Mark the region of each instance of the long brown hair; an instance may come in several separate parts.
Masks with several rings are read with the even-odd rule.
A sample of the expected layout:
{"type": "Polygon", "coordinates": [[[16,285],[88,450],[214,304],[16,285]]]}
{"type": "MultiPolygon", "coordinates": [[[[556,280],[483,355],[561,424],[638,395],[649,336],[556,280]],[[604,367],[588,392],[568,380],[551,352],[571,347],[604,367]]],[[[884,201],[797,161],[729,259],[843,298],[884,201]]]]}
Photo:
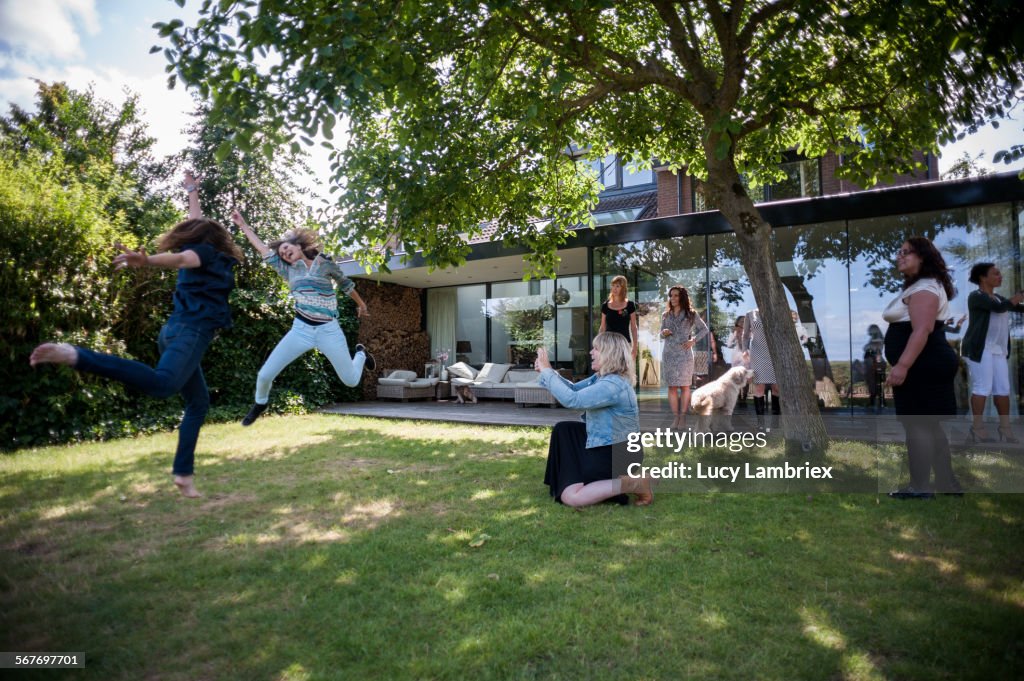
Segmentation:
{"type": "Polygon", "coordinates": [[[942,285],[947,295],[947,299],[952,300],[956,294],[948,268],[940,252],[928,238],[913,236],[905,240],[922,261],[917,275],[904,277],[904,290],[917,281],[923,278],[934,278],[942,285]]]}
{"type": "Polygon", "coordinates": [[[687,319],[692,319],[695,313],[690,300],[687,289],[680,285],[671,286],[668,292],[668,298],[666,314],[671,314],[673,310],[671,300],[671,294],[673,290],[679,290],[680,309],[685,315],[687,319]]]}
{"type": "Polygon", "coordinates": [[[306,258],[314,259],[320,252],[319,239],[317,233],[309,229],[300,228],[295,230],[290,230],[284,234],[281,238],[274,240],[267,247],[277,255],[280,246],[285,243],[289,243],[299,246],[306,258]]]}
{"type": "Polygon", "coordinates": [[[205,243],[210,245],[216,250],[240,262],[244,260],[243,253],[232,237],[229,231],[217,222],[206,218],[191,218],[179,223],[159,238],[157,245],[157,252],[178,250],[185,245],[205,243]]]}

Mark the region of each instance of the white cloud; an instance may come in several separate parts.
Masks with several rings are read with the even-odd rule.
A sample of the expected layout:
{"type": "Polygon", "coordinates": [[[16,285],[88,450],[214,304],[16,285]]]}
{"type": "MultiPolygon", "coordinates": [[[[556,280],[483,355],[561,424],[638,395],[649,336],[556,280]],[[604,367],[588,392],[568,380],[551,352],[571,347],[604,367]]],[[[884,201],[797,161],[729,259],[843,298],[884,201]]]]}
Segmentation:
{"type": "Polygon", "coordinates": [[[190,121],[190,113],[194,107],[192,99],[180,85],[173,90],[167,90],[165,73],[144,77],[132,76],[115,67],[87,67],[78,65],[58,67],[36,67],[26,62],[10,61],[6,65],[14,75],[0,80],[0,102],[14,103],[28,110],[35,110],[34,100],[38,85],[30,79],[36,78],[45,82],[63,81],[73,89],[84,90],[91,86],[98,97],[117,104],[121,103],[127,98],[126,89],[139,94],[143,120],[148,124],[149,134],[157,140],[154,151],[158,156],[173,154],[187,145],[187,136],[181,131],[190,121]]]}
{"type": "Polygon", "coordinates": [[[95,35],[100,29],[99,17],[93,0],[0,0],[0,24],[5,28],[2,40],[10,49],[34,61],[41,61],[51,58],[71,58],[84,56],[79,35],[79,29],[95,35]]]}

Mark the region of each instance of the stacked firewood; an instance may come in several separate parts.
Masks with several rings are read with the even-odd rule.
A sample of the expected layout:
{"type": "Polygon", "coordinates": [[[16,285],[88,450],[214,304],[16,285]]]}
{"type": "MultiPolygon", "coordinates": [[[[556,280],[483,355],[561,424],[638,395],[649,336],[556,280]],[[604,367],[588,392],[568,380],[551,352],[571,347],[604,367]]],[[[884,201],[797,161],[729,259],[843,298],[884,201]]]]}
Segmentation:
{"type": "Polygon", "coordinates": [[[391,371],[402,369],[415,371],[418,375],[422,375],[425,363],[430,361],[430,342],[428,334],[422,329],[421,300],[423,292],[419,289],[384,283],[362,280],[357,283],[357,289],[367,305],[370,315],[361,319],[358,337],[358,341],[366,346],[376,359],[377,371],[364,373],[363,384],[364,400],[376,400],[377,378],[391,371]]]}

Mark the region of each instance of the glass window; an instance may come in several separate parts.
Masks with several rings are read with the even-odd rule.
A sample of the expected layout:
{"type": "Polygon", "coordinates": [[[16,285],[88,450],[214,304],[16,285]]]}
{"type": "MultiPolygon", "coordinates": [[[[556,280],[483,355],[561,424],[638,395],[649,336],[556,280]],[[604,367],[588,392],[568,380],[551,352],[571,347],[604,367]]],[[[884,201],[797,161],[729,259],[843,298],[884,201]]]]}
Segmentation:
{"type": "Polygon", "coordinates": [[[456,322],[455,346],[449,360],[452,364],[460,361],[479,366],[485,362],[487,349],[485,315],[486,289],[485,285],[469,285],[457,287],[457,304],[458,314],[456,322]]]}
{"type": "Polygon", "coordinates": [[[820,167],[818,159],[805,159],[781,164],[781,168],[786,174],[786,179],[780,182],[772,184],[769,188],[770,200],[777,200],[817,196],[821,196],[820,167]]]}
{"type": "Polygon", "coordinates": [[[555,309],[552,295],[555,289],[553,280],[546,279],[538,281],[499,282],[491,285],[491,296],[486,302],[487,315],[491,323],[490,361],[498,363],[519,364],[532,364],[536,357],[536,348],[542,345],[550,348],[554,346],[555,309]]]}
{"type": "MultiPolygon", "coordinates": [[[[895,267],[895,254],[907,236],[920,235],[932,239],[951,270],[957,294],[950,302],[950,314],[955,321],[967,313],[967,297],[976,287],[967,280],[972,264],[983,261],[994,262],[1004,274],[1003,285],[997,292],[1007,296],[1022,288],[1019,266],[1020,235],[1011,204],[997,204],[985,206],[849,221],[851,261],[850,267],[851,311],[855,349],[865,342],[867,328],[875,324],[884,332],[886,325],[881,316],[882,310],[901,288],[902,279],[895,267]]],[[[1024,352],[1024,334],[1019,315],[1011,315],[1010,350],[1010,372],[1011,394],[1018,396],[1011,400],[1011,414],[1020,414],[1021,388],[1019,369],[1024,352]]],[[[969,410],[969,378],[965,363],[955,383],[958,407],[963,414],[969,410]]],[[[947,340],[959,350],[959,344],[970,320],[956,333],[947,333],[947,340]]],[[[992,410],[991,401],[986,409],[992,410]]]]}
{"type": "Polygon", "coordinates": [[[649,169],[638,169],[635,163],[631,163],[624,166],[622,172],[622,187],[632,187],[654,183],[655,179],[653,170],[649,169]]]}
{"type": "Polygon", "coordinates": [[[605,211],[592,214],[595,220],[597,225],[604,225],[631,221],[636,219],[642,212],[644,208],[629,208],[627,209],[612,211],[605,211]]]}

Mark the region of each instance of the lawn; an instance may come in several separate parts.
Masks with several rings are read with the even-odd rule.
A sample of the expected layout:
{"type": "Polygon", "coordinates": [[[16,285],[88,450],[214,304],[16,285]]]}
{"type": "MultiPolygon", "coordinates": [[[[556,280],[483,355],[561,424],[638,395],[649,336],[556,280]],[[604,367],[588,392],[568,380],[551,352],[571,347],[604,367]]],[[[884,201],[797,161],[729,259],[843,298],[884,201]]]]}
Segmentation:
{"type": "Polygon", "coordinates": [[[176,434],[20,452],[0,457],[0,649],[8,651],[85,651],[85,670],[17,672],[19,678],[127,679],[1024,679],[1024,495],[995,494],[899,503],[877,494],[660,493],[650,508],[603,506],[577,511],[552,503],[543,484],[546,430],[393,421],[319,415],[264,418],[250,428],[218,424],[203,429],[196,481],[205,498],[192,502],[175,494],[168,475],[176,434]]]}

